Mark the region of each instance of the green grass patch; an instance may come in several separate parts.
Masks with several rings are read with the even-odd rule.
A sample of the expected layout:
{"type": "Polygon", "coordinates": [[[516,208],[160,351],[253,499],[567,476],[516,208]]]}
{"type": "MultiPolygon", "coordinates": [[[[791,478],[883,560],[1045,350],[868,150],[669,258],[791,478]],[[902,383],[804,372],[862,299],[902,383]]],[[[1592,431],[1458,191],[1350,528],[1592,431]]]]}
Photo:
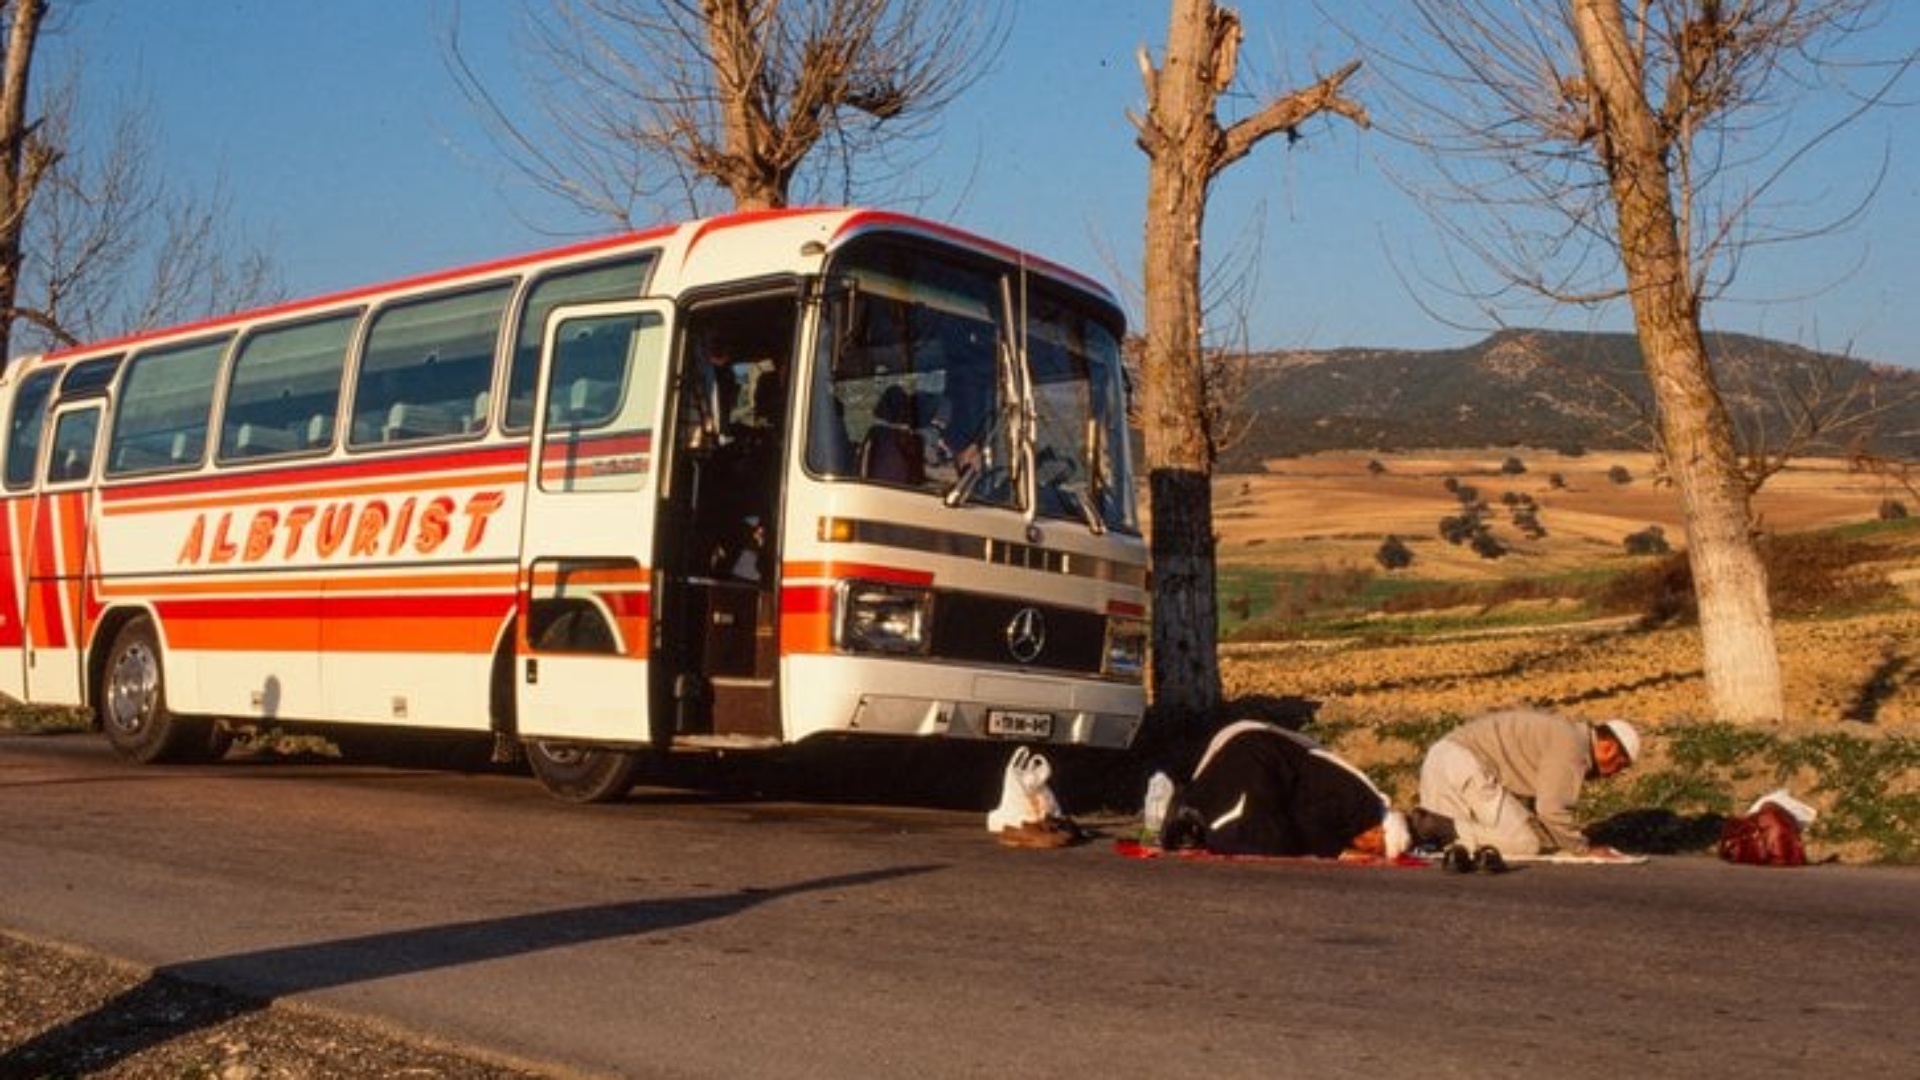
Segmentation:
{"type": "Polygon", "coordinates": [[[10,701],[0,701],[0,731],[24,734],[48,734],[89,730],[91,724],[90,712],[80,709],[51,706],[28,705],[10,701]]]}

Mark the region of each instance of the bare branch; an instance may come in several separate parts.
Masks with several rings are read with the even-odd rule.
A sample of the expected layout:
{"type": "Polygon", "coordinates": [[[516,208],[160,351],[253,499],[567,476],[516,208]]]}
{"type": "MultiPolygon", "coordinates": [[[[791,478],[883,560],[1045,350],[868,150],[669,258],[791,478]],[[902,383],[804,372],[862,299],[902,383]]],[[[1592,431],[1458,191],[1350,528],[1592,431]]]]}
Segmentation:
{"type": "Polygon", "coordinates": [[[444,33],[448,67],[484,122],[503,158],[539,191],[592,216],[632,226],[638,218],[708,210],[716,190],[734,207],[783,206],[797,194],[832,189],[851,195],[863,177],[890,175],[888,154],[906,150],[933,132],[935,116],[982,72],[1004,38],[999,5],[952,5],[922,0],[529,0],[523,23],[529,66],[522,76],[533,117],[517,116],[469,59],[461,40],[457,5],[444,33]]]}

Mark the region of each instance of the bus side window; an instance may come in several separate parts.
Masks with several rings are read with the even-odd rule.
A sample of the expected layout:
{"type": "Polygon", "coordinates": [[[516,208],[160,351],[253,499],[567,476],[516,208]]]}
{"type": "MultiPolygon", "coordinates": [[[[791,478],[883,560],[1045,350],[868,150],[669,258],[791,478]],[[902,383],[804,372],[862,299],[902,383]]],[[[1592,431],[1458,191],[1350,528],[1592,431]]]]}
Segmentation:
{"type": "Polygon", "coordinates": [[[636,257],[562,273],[538,280],[529,291],[520,313],[508,375],[506,407],[502,424],[506,431],[523,433],[531,427],[535,412],[535,395],[547,316],[558,306],[641,297],[657,254],[648,252],[636,257]]]}
{"type": "Polygon", "coordinates": [[[357,310],[312,320],[275,326],[252,333],[244,340],[233,364],[220,436],[219,457],[223,463],[275,454],[323,452],[331,443],[333,419],[337,412],[347,349],[360,315],[357,310]]]}
{"type": "Polygon", "coordinates": [[[100,421],[100,409],[97,405],[62,413],[56,421],[46,479],[49,484],[68,483],[87,480],[91,475],[100,421]]]}
{"type": "Polygon", "coordinates": [[[356,377],[349,444],[359,447],[468,436],[474,432],[471,421],[477,396],[492,386],[494,357],[506,304],[513,292],[513,283],[502,283],[440,297],[388,307],[376,315],[356,377]]]}
{"type": "Polygon", "coordinates": [[[214,391],[221,362],[231,338],[223,338],[139,354],[129,362],[116,400],[111,439],[107,457],[107,475],[114,476],[194,466],[203,459],[214,391]]]}
{"type": "Polygon", "coordinates": [[[13,400],[6,443],[5,484],[9,489],[22,489],[31,486],[34,480],[47,408],[60,373],[58,369],[48,368],[30,373],[23,378],[13,400]]]}

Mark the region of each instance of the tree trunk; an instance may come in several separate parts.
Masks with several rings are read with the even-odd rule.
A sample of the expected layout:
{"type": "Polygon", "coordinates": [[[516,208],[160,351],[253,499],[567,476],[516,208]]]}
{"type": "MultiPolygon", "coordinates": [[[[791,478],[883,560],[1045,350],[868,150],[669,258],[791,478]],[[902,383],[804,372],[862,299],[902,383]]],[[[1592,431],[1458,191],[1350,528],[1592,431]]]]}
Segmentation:
{"type": "Polygon", "coordinates": [[[778,138],[774,120],[763,111],[764,52],[757,24],[766,17],[757,0],[703,0],[722,124],[722,157],[715,170],[716,176],[731,192],[737,210],[762,210],[786,207],[791,175],[773,165],[771,148],[778,138]]]}
{"type": "Polygon", "coordinates": [[[45,0],[16,0],[10,5],[0,3],[0,13],[11,7],[11,19],[5,44],[4,70],[0,72],[0,369],[10,357],[11,332],[18,296],[22,263],[22,238],[40,167],[28,152],[31,133],[26,114],[32,62],[38,31],[47,6],[45,0]]]}
{"type": "Polygon", "coordinates": [[[1719,718],[1739,722],[1778,721],[1784,714],[1784,699],[1764,568],[1754,542],[1750,497],[1739,467],[1729,418],[1714,381],[1700,327],[1699,297],[1680,238],[1664,144],[1631,48],[1618,0],[1573,0],[1574,24],[1597,118],[1600,156],[1607,169],[1618,219],[1620,249],[1639,338],[1658,409],[1663,452],[1682,500],[1704,652],[1706,680],[1713,710],[1719,718]]]}
{"type": "Polygon", "coordinates": [[[1214,116],[1216,56],[1224,32],[1237,44],[1237,19],[1205,0],[1174,0],[1164,63],[1149,83],[1148,118],[1140,125],[1142,146],[1150,157],[1144,264],[1146,344],[1143,366],[1142,409],[1151,506],[1152,596],[1152,690],[1155,709],[1178,718],[1211,714],[1221,699],[1217,646],[1216,550],[1212,524],[1211,483],[1214,453],[1208,428],[1202,366],[1201,246],[1207,190],[1216,169],[1220,132],[1214,116]]]}
{"type": "Polygon", "coordinates": [[[1146,117],[1131,116],[1149,163],[1144,272],[1146,325],[1142,386],[1142,410],[1151,505],[1153,701],[1155,711],[1180,720],[1206,716],[1218,708],[1222,695],[1217,650],[1216,546],[1212,520],[1211,484],[1217,444],[1207,395],[1202,327],[1201,248],[1208,189],[1213,178],[1271,134],[1288,131],[1321,112],[1336,112],[1365,127],[1366,111],[1340,95],[1341,87],[1358,68],[1357,61],[1308,87],[1271,100],[1259,110],[1223,128],[1216,116],[1217,97],[1232,86],[1242,32],[1238,14],[1209,0],[1172,0],[1167,49],[1158,71],[1143,48],[1139,59],[1149,104],[1146,117]]]}

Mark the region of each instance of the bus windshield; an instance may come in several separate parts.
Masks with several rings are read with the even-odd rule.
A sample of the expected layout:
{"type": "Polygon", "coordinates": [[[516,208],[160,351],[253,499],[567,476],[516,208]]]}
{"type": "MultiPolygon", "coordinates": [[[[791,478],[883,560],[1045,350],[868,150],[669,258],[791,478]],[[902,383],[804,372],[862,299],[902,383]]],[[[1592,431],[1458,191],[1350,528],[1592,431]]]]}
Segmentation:
{"type": "Polygon", "coordinates": [[[1110,328],[1093,315],[1086,304],[1038,287],[1028,298],[1027,359],[1033,389],[1035,416],[1035,490],[1039,515],[1085,520],[1092,528],[1137,532],[1127,448],[1125,385],[1119,344],[1110,328]]]}
{"type": "Polygon", "coordinates": [[[1010,308],[1018,305],[1015,271],[891,240],[878,239],[851,245],[834,266],[835,298],[823,307],[808,426],[807,465],[817,475],[920,490],[959,503],[1025,509],[1030,468],[1035,514],[1083,522],[1095,530],[1137,531],[1126,451],[1125,393],[1118,340],[1102,307],[1063,288],[1036,284],[1027,300],[1027,370],[1017,370],[1010,308]],[[1023,452],[1020,401],[1030,388],[1033,420],[1031,459],[1023,452]]]}

